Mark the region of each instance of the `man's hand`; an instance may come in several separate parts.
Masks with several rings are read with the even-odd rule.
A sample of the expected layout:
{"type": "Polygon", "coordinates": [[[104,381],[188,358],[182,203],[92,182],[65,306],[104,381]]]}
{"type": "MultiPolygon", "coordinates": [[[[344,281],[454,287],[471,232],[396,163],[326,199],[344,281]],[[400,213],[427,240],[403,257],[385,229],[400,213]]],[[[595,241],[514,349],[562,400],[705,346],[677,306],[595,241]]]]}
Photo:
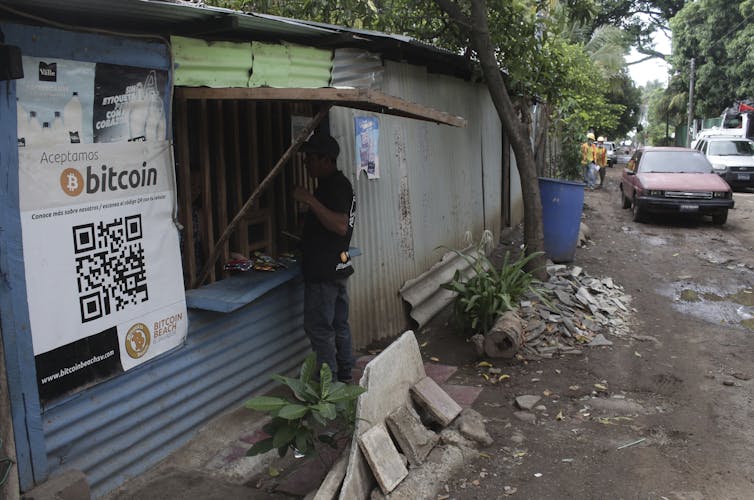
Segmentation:
{"type": "Polygon", "coordinates": [[[311,205],[312,200],[314,200],[314,196],[306,189],[298,185],[293,192],[293,196],[295,200],[308,206],[311,205]]]}

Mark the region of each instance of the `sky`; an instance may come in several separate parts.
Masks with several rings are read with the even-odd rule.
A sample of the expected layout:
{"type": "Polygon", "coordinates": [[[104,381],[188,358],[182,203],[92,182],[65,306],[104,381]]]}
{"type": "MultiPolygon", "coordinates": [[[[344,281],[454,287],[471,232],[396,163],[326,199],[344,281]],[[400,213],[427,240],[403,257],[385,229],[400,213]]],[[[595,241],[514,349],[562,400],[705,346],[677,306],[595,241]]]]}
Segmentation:
{"type": "MultiPolygon", "coordinates": [[[[639,64],[628,66],[629,73],[637,86],[643,86],[648,82],[654,80],[659,80],[667,85],[668,77],[668,64],[661,60],[657,59],[651,59],[639,64]]],[[[669,38],[662,33],[658,33],[655,37],[656,49],[664,54],[670,54],[671,48],[671,42],[669,38]]],[[[632,49],[631,53],[626,57],[626,61],[629,62],[641,59],[645,57],[632,49]]]]}

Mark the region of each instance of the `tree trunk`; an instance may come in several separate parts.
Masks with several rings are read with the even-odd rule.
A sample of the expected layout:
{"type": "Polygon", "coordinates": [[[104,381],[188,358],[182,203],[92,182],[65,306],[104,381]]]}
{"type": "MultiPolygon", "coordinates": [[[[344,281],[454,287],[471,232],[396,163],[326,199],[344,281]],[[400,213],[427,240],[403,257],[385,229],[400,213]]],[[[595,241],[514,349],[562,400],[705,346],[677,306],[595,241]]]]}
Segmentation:
{"type": "MultiPolygon", "coordinates": [[[[471,40],[475,48],[493,101],[510,140],[515,154],[521,184],[524,207],[524,242],[526,246],[526,253],[543,252],[544,244],[542,217],[542,210],[535,159],[525,123],[518,117],[510,97],[495,56],[495,49],[490,39],[487,18],[486,0],[471,0],[471,40]]],[[[546,276],[544,254],[530,261],[527,270],[532,271],[538,279],[545,280],[546,276]]]]}
{"type": "Polygon", "coordinates": [[[485,0],[471,0],[471,18],[467,16],[454,0],[435,0],[442,10],[447,13],[460,30],[470,32],[470,42],[477,55],[492,99],[515,154],[521,185],[524,208],[524,242],[527,254],[542,252],[539,256],[529,261],[526,267],[537,279],[546,280],[542,210],[535,160],[527,127],[526,118],[527,111],[520,117],[513,104],[502,76],[495,54],[495,49],[490,38],[487,17],[487,9],[485,0]]]}

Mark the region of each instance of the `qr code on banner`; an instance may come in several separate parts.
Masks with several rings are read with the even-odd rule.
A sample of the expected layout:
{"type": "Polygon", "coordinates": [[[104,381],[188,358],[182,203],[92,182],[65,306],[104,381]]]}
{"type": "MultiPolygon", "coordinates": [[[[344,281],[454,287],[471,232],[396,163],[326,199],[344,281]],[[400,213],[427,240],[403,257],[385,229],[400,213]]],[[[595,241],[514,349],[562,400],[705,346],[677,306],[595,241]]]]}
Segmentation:
{"type": "Polygon", "coordinates": [[[142,236],[142,225],[141,214],[133,216],[117,218],[108,223],[104,221],[89,223],[73,227],[73,238],[81,318],[83,324],[148,300],[148,295],[142,236]]]}

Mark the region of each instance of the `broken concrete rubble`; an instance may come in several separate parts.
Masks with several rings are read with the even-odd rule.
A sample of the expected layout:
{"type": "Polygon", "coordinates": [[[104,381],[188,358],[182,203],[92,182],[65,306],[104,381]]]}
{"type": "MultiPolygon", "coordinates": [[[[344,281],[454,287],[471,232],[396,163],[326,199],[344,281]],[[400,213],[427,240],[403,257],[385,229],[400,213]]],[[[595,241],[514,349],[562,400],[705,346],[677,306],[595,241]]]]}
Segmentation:
{"type": "Polygon", "coordinates": [[[543,287],[550,292],[547,304],[531,296],[524,298],[531,305],[519,308],[519,314],[524,324],[526,342],[519,354],[537,357],[551,357],[557,354],[580,354],[583,345],[600,346],[610,344],[605,335],[628,337],[631,318],[630,297],[610,278],[597,278],[591,276],[580,268],[571,268],[567,266],[550,264],[547,268],[549,278],[543,287]]]}
{"type": "Polygon", "coordinates": [[[426,457],[439,440],[439,436],[434,432],[428,429],[422,424],[418,415],[412,408],[404,406],[387,416],[387,423],[390,430],[398,445],[405,455],[410,465],[415,466],[421,465],[426,457]]]}
{"type": "MultiPolygon", "coordinates": [[[[444,479],[463,465],[464,461],[474,455],[479,444],[487,445],[492,443],[481,416],[472,410],[464,410],[432,379],[426,376],[415,335],[409,330],[366,365],[360,384],[368,389],[357,401],[356,425],[339,499],[364,500],[368,498],[435,498],[444,479]],[[425,426],[442,427],[439,437],[425,426]],[[417,412],[413,404],[418,405],[425,413],[417,412]],[[405,468],[410,459],[412,468],[405,468]],[[421,420],[422,415],[428,416],[426,421],[421,420]],[[388,425],[393,435],[388,432],[388,425]]],[[[332,483],[327,483],[327,491],[322,491],[321,498],[332,498],[332,483]]]]}

